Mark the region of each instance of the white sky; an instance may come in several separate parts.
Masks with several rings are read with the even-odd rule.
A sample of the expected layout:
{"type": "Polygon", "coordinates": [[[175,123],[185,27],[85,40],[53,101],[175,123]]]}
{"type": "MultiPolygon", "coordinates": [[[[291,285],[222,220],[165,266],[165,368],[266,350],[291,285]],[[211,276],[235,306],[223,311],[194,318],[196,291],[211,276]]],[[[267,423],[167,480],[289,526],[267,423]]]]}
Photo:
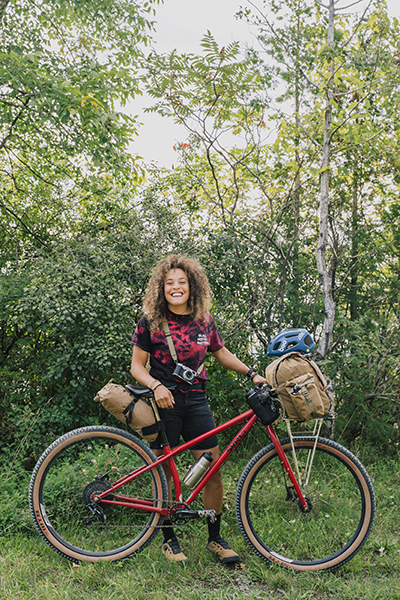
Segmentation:
{"type": "MultiPolygon", "coordinates": [[[[232,41],[239,41],[251,43],[254,39],[245,21],[236,19],[234,15],[239,10],[240,6],[246,7],[247,0],[166,0],[157,8],[156,23],[155,46],[159,52],[169,52],[175,49],[179,52],[190,52],[201,53],[200,41],[209,29],[217,42],[221,47],[228,44],[232,41]]],[[[135,141],[131,147],[133,153],[142,157],[146,163],[156,162],[161,166],[170,168],[177,158],[173,149],[174,143],[184,141],[186,137],[186,131],[183,126],[175,125],[171,119],[153,114],[144,114],[143,109],[151,104],[151,99],[142,97],[134,101],[130,107],[131,113],[139,115],[139,120],[143,124],[135,141]]],[[[400,0],[387,0],[390,15],[400,17],[400,0]]],[[[349,0],[348,4],[355,0],[349,0]]]]}

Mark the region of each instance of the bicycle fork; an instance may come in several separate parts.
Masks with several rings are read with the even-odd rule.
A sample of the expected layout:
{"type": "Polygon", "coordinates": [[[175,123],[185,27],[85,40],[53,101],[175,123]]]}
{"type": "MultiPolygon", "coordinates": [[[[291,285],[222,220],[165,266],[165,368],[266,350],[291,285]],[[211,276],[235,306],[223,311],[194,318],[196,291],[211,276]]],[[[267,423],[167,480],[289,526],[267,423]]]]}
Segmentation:
{"type": "Polygon", "coordinates": [[[283,450],[278,438],[271,424],[266,427],[266,428],[273,443],[280,459],[284,469],[294,489],[295,493],[300,505],[301,510],[304,512],[308,512],[311,510],[311,506],[307,501],[302,492],[299,485],[300,481],[299,470],[298,471],[297,461],[295,461],[295,467],[297,471],[297,479],[283,450]]]}

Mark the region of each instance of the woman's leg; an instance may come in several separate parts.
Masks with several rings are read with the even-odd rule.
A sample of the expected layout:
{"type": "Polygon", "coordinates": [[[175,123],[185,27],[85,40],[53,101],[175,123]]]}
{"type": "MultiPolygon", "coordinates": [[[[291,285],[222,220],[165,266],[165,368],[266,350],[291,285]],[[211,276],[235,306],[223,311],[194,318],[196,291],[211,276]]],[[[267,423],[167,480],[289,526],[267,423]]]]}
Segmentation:
{"type": "MultiPolygon", "coordinates": [[[[203,492],[203,502],[205,510],[214,510],[218,516],[221,513],[223,501],[223,487],[221,471],[219,469],[205,486],[203,492]]],[[[213,462],[215,462],[219,456],[219,446],[205,450],[192,449],[191,452],[196,462],[204,452],[212,452],[213,462]]]]}
{"type": "MultiPolygon", "coordinates": [[[[206,484],[203,491],[203,502],[205,510],[214,510],[216,513],[216,519],[213,523],[209,518],[208,523],[208,549],[215,554],[221,563],[234,563],[240,560],[238,555],[220,535],[221,515],[223,500],[223,487],[221,471],[219,469],[206,484]]],[[[218,446],[205,450],[191,450],[194,459],[197,460],[205,452],[211,452],[213,457],[213,463],[219,456],[219,447],[218,446]]]]}
{"type": "MultiPolygon", "coordinates": [[[[162,546],[162,552],[168,559],[174,562],[183,563],[187,561],[187,558],[181,550],[170,520],[165,518],[162,529],[164,538],[164,542],[162,546]]],[[[166,476],[168,485],[169,499],[171,503],[173,498],[172,493],[172,474],[168,463],[164,463],[162,466],[166,476]]],[[[153,451],[157,457],[163,455],[163,449],[154,448],[153,451]]]]}

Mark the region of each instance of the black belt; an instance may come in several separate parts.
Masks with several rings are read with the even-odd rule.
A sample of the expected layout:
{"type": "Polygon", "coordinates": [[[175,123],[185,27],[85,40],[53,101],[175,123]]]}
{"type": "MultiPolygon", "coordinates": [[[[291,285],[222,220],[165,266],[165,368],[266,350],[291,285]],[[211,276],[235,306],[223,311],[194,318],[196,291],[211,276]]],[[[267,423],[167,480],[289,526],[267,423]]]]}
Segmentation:
{"type": "Polygon", "coordinates": [[[172,393],[175,391],[182,391],[184,392],[192,390],[195,391],[204,391],[206,388],[206,381],[198,382],[193,383],[195,384],[190,384],[184,381],[167,381],[159,380],[162,384],[166,386],[172,393]]]}

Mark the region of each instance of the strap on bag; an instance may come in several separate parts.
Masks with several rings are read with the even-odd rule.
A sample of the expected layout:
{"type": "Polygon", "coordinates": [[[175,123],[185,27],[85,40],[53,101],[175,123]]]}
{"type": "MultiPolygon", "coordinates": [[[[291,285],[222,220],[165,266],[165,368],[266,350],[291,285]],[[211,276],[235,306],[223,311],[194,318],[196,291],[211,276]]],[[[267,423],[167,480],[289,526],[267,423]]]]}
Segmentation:
{"type": "MultiPolygon", "coordinates": [[[[170,352],[173,359],[175,363],[179,362],[173,342],[170,330],[168,324],[168,323],[165,319],[163,322],[163,326],[167,341],[170,352]]],[[[204,361],[200,366],[196,372],[196,375],[199,376],[203,369],[205,365],[204,361]]]]}
{"type": "MultiPolygon", "coordinates": [[[[163,421],[159,420],[160,421],[155,420],[153,424],[142,427],[142,435],[149,435],[160,432],[165,430],[165,425],[163,421]]],[[[125,415],[126,422],[128,426],[131,426],[133,413],[136,403],[140,398],[134,398],[131,402],[122,413],[125,415]]]]}

